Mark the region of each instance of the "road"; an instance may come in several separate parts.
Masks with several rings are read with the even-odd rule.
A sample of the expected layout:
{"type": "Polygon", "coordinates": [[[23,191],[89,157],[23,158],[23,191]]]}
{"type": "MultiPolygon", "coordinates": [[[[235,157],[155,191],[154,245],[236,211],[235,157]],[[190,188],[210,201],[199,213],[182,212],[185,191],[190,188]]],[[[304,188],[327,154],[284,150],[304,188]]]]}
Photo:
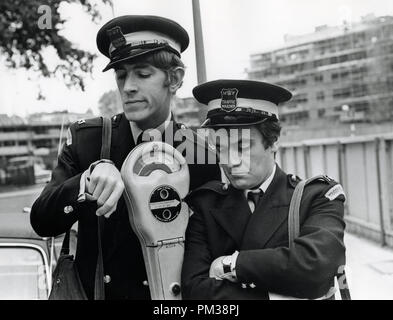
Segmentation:
{"type": "Polygon", "coordinates": [[[357,300],[393,300],[393,249],[389,248],[383,247],[376,243],[352,234],[346,234],[345,238],[347,263],[346,271],[348,279],[348,282],[351,293],[352,299],[357,300]]]}
{"type": "Polygon", "coordinates": [[[43,189],[44,185],[37,185],[31,187],[25,188],[18,190],[8,192],[4,192],[0,193],[0,213],[7,213],[22,212],[24,207],[31,207],[35,200],[39,195],[43,189]]]}

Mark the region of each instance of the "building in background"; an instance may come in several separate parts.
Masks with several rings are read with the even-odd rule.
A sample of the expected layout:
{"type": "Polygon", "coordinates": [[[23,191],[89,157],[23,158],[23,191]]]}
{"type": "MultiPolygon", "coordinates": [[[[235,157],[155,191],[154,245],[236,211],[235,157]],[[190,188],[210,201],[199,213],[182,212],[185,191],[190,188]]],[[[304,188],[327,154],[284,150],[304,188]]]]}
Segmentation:
{"type": "Polygon", "coordinates": [[[20,184],[28,184],[32,183],[33,165],[30,161],[24,161],[24,165],[17,165],[21,169],[17,171],[16,166],[12,163],[12,159],[15,159],[32,154],[33,147],[31,143],[31,132],[26,120],[21,118],[22,117],[14,116],[10,117],[4,114],[0,114],[0,184],[23,182],[20,184]]]}
{"type": "Polygon", "coordinates": [[[16,116],[8,116],[0,113],[0,184],[29,184],[34,183],[34,174],[37,181],[49,173],[43,170],[49,170],[53,168],[56,162],[58,150],[66,138],[66,131],[70,124],[82,118],[90,118],[94,116],[92,112],[82,113],[70,113],[66,111],[48,113],[40,113],[32,114],[26,119],[16,116]]]}
{"type": "Polygon", "coordinates": [[[172,106],[171,106],[174,117],[176,121],[185,125],[190,128],[194,129],[200,126],[205,119],[206,118],[207,110],[192,97],[184,98],[180,98],[175,96],[172,102],[172,106]]]}
{"type": "Polygon", "coordinates": [[[62,133],[62,140],[65,141],[66,131],[70,124],[79,120],[82,119],[94,117],[94,115],[90,109],[87,113],[71,113],[67,111],[59,111],[48,113],[36,113],[29,115],[26,121],[32,134],[31,138],[33,147],[35,149],[40,149],[44,148],[57,151],[59,143],[60,136],[62,133]],[[62,127],[63,125],[63,132],[61,133],[62,127]]]}
{"type": "Polygon", "coordinates": [[[10,117],[4,114],[0,114],[0,167],[4,167],[6,164],[8,159],[12,157],[19,156],[28,155],[32,153],[33,147],[31,139],[32,134],[29,126],[26,120],[18,116],[12,116],[10,117]]]}
{"type": "Polygon", "coordinates": [[[321,26],[316,28],[314,33],[300,36],[285,36],[285,45],[277,49],[251,55],[250,69],[246,70],[249,79],[254,79],[275,83],[285,87],[292,91],[294,95],[293,99],[280,110],[281,119],[287,126],[315,128],[327,127],[334,125],[348,127],[348,123],[380,123],[393,120],[393,17],[376,17],[372,15],[368,15],[359,22],[351,24],[346,23],[336,27],[321,26]]]}
{"type": "MultiPolygon", "coordinates": [[[[48,175],[48,171],[52,169],[56,165],[58,151],[66,139],[66,132],[70,124],[79,120],[94,117],[94,113],[90,110],[85,113],[71,113],[67,111],[59,111],[48,113],[36,113],[29,115],[26,119],[16,116],[8,116],[0,113],[0,184],[30,184],[41,180],[45,180],[48,175]]],[[[176,121],[182,123],[191,128],[199,127],[202,122],[205,118],[207,112],[193,97],[181,99],[176,96],[171,107],[176,121]]],[[[105,106],[99,110],[108,116],[111,112],[115,113],[119,112],[105,106]]],[[[105,97],[117,104],[119,103],[110,92],[105,97]]]]}

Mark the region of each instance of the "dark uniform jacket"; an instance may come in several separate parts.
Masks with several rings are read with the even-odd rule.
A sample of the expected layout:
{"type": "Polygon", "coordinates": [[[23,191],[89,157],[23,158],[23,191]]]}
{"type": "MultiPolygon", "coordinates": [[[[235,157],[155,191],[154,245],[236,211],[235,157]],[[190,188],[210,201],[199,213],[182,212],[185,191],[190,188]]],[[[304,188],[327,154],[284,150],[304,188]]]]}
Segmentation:
{"type": "Polygon", "coordinates": [[[343,241],[345,224],[343,219],[344,211],[343,203],[345,199],[343,193],[333,193],[336,182],[327,177],[313,182],[305,186],[300,209],[300,233],[292,250],[288,249],[288,214],[291,197],[299,180],[291,175],[286,175],[278,166],[274,178],[252,214],[243,192],[230,186],[226,189],[222,183],[217,181],[210,182],[192,192],[186,199],[194,212],[190,219],[186,235],[185,253],[182,272],[183,299],[268,299],[268,292],[301,298],[320,298],[328,292],[339,267],[345,264],[345,249],[343,241]],[[239,253],[235,270],[239,283],[233,283],[226,280],[220,281],[209,277],[210,264],[218,257],[233,254],[237,249],[239,253]]]}
{"type": "MultiPolygon", "coordinates": [[[[89,298],[93,298],[95,269],[97,258],[97,218],[95,214],[96,202],[77,202],[80,185],[81,174],[95,161],[99,159],[101,146],[102,124],[101,117],[77,122],[70,126],[72,141],[64,145],[63,149],[58,159],[58,165],[53,171],[51,180],[33,205],[31,213],[31,223],[35,231],[42,236],[56,236],[65,232],[78,220],[78,237],[76,257],[76,263],[82,283],[89,298]],[[63,209],[68,206],[68,210],[63,209]]],[[[118,203],[117,209],[105,223],[103,239],[103,249],[105,274],[110,276],[111,281],[105,285],[106,299],[150,299],[149,288],[142,282],[147,279],[142,252],[138,238],[133,232],[130,225],[125,202],[122,195],[118,203]]],[[[119,171],[124,160],[135,145],[129,123],[124,114],[120,114],[112,118],[111,158],[119,171]]],[[[190,164],[189,168],[190,174],[190,190],[202,185],[213,178],[220,179],[220,173],[218,165],[200,165],[190,164]]],[[[174,123],[174,130],[184,130],[184,126],[174,123]]],[[[196,143],[192,146],[201,149],[201,145],[196,143]]],[[[181,142],[175,142],[175,147],[179,145],[181,142]]],[[[187,144],[193,143],[188,140],[187,144]]]]}

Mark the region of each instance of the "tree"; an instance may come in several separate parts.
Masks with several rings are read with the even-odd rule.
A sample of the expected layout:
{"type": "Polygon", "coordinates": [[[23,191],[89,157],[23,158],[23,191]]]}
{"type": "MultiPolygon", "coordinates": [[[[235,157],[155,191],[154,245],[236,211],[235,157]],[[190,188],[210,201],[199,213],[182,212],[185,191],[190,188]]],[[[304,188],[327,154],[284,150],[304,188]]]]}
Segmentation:
{"type": "MultiPolygon", "coordinates": [[[[14,68],[22,68],[36,72],[42,76],[50,78],[56,75],[62,76],[67,87],[76,87],[84,90],[84,76],[92,71],[92,63],[96,55],[83,50],[77,49],[70,41],[60,34],[61,28],[65,21],[60,17],[59,10],[61,2],[70,3],[79,3],[82,7],[91,17],[93,22],[99,21],[101,17],[98,11],[97,4],[89,0],[1,0],[0,5],[0,54],[5,57],[7,67],[14,68]],[[43,50],[49,47],[53,47],[58,55],[60,62],[58,66],[54,70],[50,70],[45,62],[43,55],[43,50]]],[[[112,6],[112,0],[98,0],[98,1],[112,6]]]]}
{"type": "Polygon", "coordinates": [[[107,117],[110,117],[120,112],[122,112],[122,105],[120,96],[118,91],[116,90],[112,90],[103,94],[98,102],[99,106],[98,105],[100,115],[107,117]]]}

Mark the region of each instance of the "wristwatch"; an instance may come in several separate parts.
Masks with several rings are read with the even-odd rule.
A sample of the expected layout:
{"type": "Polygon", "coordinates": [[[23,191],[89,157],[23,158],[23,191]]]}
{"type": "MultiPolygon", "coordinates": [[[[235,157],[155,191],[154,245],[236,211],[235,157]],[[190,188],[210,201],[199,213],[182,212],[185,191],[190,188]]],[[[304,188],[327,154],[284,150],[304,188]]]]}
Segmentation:
{"type": "Polygon", "coordinates": [[[231,273],[232,271],[232,256],[226,256],[222,259],[223,271],[226,275],[226,273],[231,273]]]}

